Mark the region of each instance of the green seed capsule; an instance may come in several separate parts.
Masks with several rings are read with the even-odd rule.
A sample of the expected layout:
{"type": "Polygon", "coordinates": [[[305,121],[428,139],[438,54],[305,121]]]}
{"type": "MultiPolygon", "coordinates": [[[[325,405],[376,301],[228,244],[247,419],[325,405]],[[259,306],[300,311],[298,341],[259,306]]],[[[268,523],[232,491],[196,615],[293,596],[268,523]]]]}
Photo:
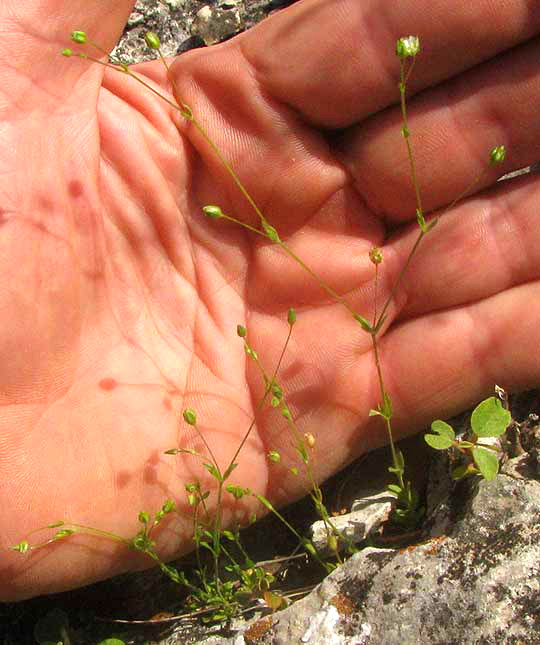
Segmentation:
{"type": "Polygon", "coordinates": [[[369,253],[369,257],[371,262],[376,265],[380,264],[382,261],[383,257],[381,249],[377,247],[373,247],[370,251],[369,253]]]}
{"type": "Polygon", "coordinates": [[[496,165],[501,163],[505,160],[506,154],[506,150],[504,145],[499,145],[492,149],[490,153],[490,161],[491,165],[496,165]]]}
{"type": "Polygon", "coordinates": [[[237,335],[242,338],[245,338],[247,334],[247,332],[246,328],[242,325],[238,324],[237,327],[237,335]]]}
{"type": "Polygon", "coordinates": [[[290,308],[288,312],[288,323],[291,327],[296,321],[296,311],[292,308],[290,308]]]}
{"type": "Polygon", "coordinates": [[[71,40],[76,43],[79,44],[86,44],[87,42],[87,36],[86,32],[82,31],[73,31],[71,34],[71,40]]]}
{"type": "Polygon", "coordinates": [[[147,32],[145,35],[145,39],[146,45],[150,48],[155,50],[159,50],[161,45],[160,40],[158,36],[155,32],[147,32]]]}
{"type": "Polygon", "coordinates": [[[223,216],[223,213],[220,207],[215,205],[208,205],[203,207],[203,212],[209,217],[213,219],[217,219],[223,216]]]}
{"type": "Polygon", "coordinates": [[[186,423],[190,425],[195,426],[197,422],[196,417],[196,412],[192,409],[186,408],[183,413],[183,417],[186,423]]]}

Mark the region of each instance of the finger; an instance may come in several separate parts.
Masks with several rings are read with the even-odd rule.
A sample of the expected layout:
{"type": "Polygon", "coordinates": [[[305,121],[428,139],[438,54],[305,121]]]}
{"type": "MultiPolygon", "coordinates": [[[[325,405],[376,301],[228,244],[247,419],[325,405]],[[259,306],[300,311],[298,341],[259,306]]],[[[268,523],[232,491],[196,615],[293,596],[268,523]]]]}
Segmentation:
{"type": "MultiPolygon", "coordinates": [[[[537,174],[499,183],[494,189],[468,201],[443,217],[422,242],[401,285],[405,305],[400,314],[401,319],[422,315],[427,312],[446,309],[487,298],[495,294],[540,278],[540,245],[538,241],[538,213],[540,205],[540,189],[537,174]]],[[[395,268],[403,266],[417,236],[418,227],[397,238],[387,246],[395,268]]]]}
{"type": "MultiPolygon", "coordinates": [[[[63,49],[74,45],[70,41],[70,33],[75,30],[84,30],[96,42],[107,51],[113,48],[121,34],[135,0],[118,0],[114,2],[79,0],[67,3],[62,0],[4,0],[0,5],[0,27],[2,31],[2,47],[0,51],[1,86],[5,91],[2,101],[4,108],[29,109],[45,109],[65,99],[82,73],[91,73],[98,79],[102,73],[98,66],[78,65],[72,60],[65,59],[60,55],[63,49]]],[[[85,99],[90,92],[85,87],[79,98],[85,99]]],[[[100,58],[103,54],[87,51],[100,58]]]]}
{"type": "Polygon", "coordinates": [[[397,434],[410,433],[427,426],[436,418],[449,418],[493,392],[495,383],[509,391],[520,391],[536,387],[540,378],[540,366],[537,349],[540,343],[540,329],[537,323],[540,312],[540,283],[536,282],[514,288],[475,304],[429,315],[403,323],[381,340],[381,354],[387,389],[392,399],[397,434]]]}
{"type": "MultiPolygon", "coordinates": [[[[530,165],[539,159],[540,124],[534,108],[540,95],[540,71],[537,63],[540,53],[540,38],[527,43],[436,87],[417,94],[408,103],[408,118],[417,176],[425,212],[447,205],[464,191],[475,192],[491,184],[503,173],[530,165]],[[504,164],[492,166],[489,162],[489,154],[494,147],[502,144],[507,148],[507,158],[504,164]]],[[[344,160],[355,179],[357,189],[368,206],[391,221],[401,221],[415,217],[416,201],[406,146],[401,133],[402,123],[401,109],[395,106],[350,131],[343,145],[344,160]]]]}
{"type": "Polygon", "coordinates": [[[423,52],[411,83],[411,91],[431,86],[526,40],[540,30],[540,5],[524,0],[505,3],[494,3],[488,0],[455,0],[451,3],[441,0],[418,0],[402,3],[373,0],[361,2],[357,0],[305,0],[265,21],[241,38],[241,50],[252,67],[261,86],[275,98],[299,111],[312,123],[333,128],[349,126],[391,104],[396,102],[399,77],[399,62],[395,54],[395,43],[399,37],[413,34],[421,37],[423,52]]]}

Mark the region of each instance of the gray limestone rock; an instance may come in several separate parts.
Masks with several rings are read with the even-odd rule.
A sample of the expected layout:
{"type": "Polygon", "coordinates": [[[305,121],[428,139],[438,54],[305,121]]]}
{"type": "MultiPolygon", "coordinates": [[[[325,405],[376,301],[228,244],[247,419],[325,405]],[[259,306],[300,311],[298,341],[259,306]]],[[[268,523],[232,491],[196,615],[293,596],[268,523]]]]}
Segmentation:
{"type": "Polygon", "coordinates": [[[144,42],[144,34],[148,31],[154,31],[161,39],[162,51],[165,56],[173,56],[193,48],[217,43],[255,25],[273,11],[291,4],[293,0],[137,0],[123,35],[113,53],[124,62],[129,64],[155,59],[155,53],[147,48],[144,42]]]}
{"type": "Polygon", "coordinates": [[[540,482],[528,453],[508,462],[503,472],[493,482],[471,479],[455,483],[450,479],[445,456],[435,458],[431,480],[424,540],[417,545],[402,549],[366,548],[351,558],[322,582],[310,595],[283,611],[251,623],[232,639],[206,639],[205,643],[236,645],[251,643],[282,645],[306,643],[313,645],[398,645],[418,643],[425,645],[464,645],[539,644],[540,638],[540,482]]]}

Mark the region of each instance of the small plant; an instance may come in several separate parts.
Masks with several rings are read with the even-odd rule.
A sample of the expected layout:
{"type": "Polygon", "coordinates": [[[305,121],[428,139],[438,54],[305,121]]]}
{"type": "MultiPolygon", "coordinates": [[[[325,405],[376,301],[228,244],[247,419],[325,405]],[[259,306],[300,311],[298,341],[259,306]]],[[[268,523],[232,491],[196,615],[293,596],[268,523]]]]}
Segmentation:
{"type": "Polygon", "coordinates": [[[457,455],[461,462],[452,471],[452,477],[457,480],[473,475],[480,475],[490,482],[495,478],[499,470],[499,447],[491,443],[482,443],[480,439],[495,439],[502,436],[506,431],[511,422],[511,414],[503,405],[499,397],[490,397],[478,404],[471,414],[472,439],[457,439],[453,428],[446,422],[439,420],[434,421],[431,425],[433,433],[424,435],[426,443],[435,450],[448,450],[457,455]]]}
{"type": "MultiPolygon", "coordinates": [[[[310,432],[300,432],[279,380],[279,372],[296,320],[295,310],[290,308],[287,318],[289,329],[280,357],[272,370],[266,369],[249,340],[248,329],[239,323],[236,333],[244,344],[245,354],[258,369],[264,384],[264,393],[233,457],[224,468],[220,465],[198,424],[196,410],[183,410],[183,421],[196,432],[203,445],[203,452],[177,446],[166,451],[171,456],[182,454],[198,459],[215,482],[215,510],[210,512],[208,502],[211,492],[203,489],[199,481],[190,482],[185,487],[192,525],[193,539],[198,568],[194,579],[161,561],[156,550],[155,531],[168,515],[180,512],[175,502],[168,499],[153,517],[142,510],[137,517],[141,527],[133,538],[126,538],[106,531],[60,520],[45,528],[57,530],[52,538],[33,546],[26,540],[11,548],[23,553],[81,533],[114,540],[145,554],[157,563],[166,575],[189,590],[188,607],[194,610],[210,609],[207,620],[229,620],[239,612],[247,599],[263,598],[272,610],[283,605],[283,598],[270,590],[276,578],[253,562],[243,548],[238,529],[226,529],[223,524],[224,498],[229,495],[234,501],[249,496],[255,498],[263,509],[275,514],[296,536],[306,552],[328,573],[342,560],[341,549],[354,552],[354,546],[335,528],[315,477],[316,439],[310,432]],[[256,415],[267,405],[286,420],[301,471],[297,466],[288,467],[293,474],[303,478],[305,488],[326,528],[328,543],[334,558],[330,561],[319,554],[311,541],[300,535],[266,497],[250,489],[229,484],[229,478],[238,465],[238,458],[255,424],[256,415]],[[203,560],[203,553],[210,556],[210,564],[203,560]]],[[[145,35],[146,44],[157,53],[167,72],[176,102],[163,95],[130,70],[129,65],[112,58],[81,31],[74,31],[71,37],[74,44],[94,47],[100,53],[108,56],[107,62],[69,48],[62,52],[64,56],[80,58],[115,70],[130,77],[173,107],[198,130],[256,214],[258,226],[250,225],[223,211],[218,204],[205,205],[201,212],[217,226],[232,223],[268,240],[306,271],[333,300],[344,307],[362,331],[370,336],[380,393],[380,404],[368,414],[380,417],[386,429],[391,455],[390,473],[396,480],[387,487],[396,500],[391,519],[401,527],[417,527],[424,513],[418,493],[407,479],[404,456],[395,444],[392,426],[393,412],[391,393],[387,390],[381,364],[378,339],[386,321],[388,309],[421,242],[437,223],[437,219],[426,220],[419,188],[408,120],[406,97],[407,86],[420,46],[419,37],[409,36],[397,40],[396,53],[400,62],[399,87],[403,137],[406,143],[412,186],[416,199],[416,218],[419,229],[416,240],[385,302],[379,309],[377,299],[379,268],[384,259],[378,247],[370,249],[369,258],[374,268],[374,298],[372,315],[363,315],[310,268],[291,248],[261,211],[236,173],[188,105],[180,98],[167,62],[161,53],[159,37],[151,32],[145,35]]],[[[434,449],[454,449],[473,460],[453,472],[461,477],[476,472],[491,480],[497,472],[498,462],[493,447],[479,442],[480,438],[499,436],[509,423],[509,413],[493,397],[476,407],[471,421],[475,435],[470,441],[456,439],[452,427],[441,421],[435,421],[426,440],[434,449]]],[[[489,164],[501,163],[505,157],[504,147],[498,145],[489,155],[489,164]]],[[[269,449],[268,459],[274,468],[283,468],[279,452],[269,449]]]]}

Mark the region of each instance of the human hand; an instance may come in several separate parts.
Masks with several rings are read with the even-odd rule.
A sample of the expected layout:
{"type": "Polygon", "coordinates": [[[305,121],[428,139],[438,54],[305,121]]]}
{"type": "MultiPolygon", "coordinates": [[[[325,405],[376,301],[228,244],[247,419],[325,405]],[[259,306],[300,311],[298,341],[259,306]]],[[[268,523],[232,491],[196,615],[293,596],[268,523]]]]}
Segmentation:
{"type": "MultiPolygon", "coordinates": [[[[279,379],[299,429],[314,434],[316,474],[320,481],[386,439],[380,419],[367,417],[380,398],[369,335],[280,249],[227,222],[205,220],[201,207],[212,202],[246,223],[258,221],[199,133],[165,103],[124,75],[60,55],[72,29],[82,29],[109,50],[118,38],[134,2],[66,4],[60,0],[4,0],[0,8],[3,37],[1,103],[3,153],[0,180],[0,312],[3,334],[0,382],[0,546],[5,550],[37,528],[61,518],[130,536],[138,530],[138,512],[156,512],[167,497],[184,502],[184,484],[198,479],[211,486],[198,459],[162,454],[171,447],[201,448],[197,435],[180,418],[184,407],[197,409],[200,428],[224,467],[230,462],[254,414],[265,385],[236,335],[237,323],[247,325],[250,343],[271,373],[287,336],[287,309],[294,306],[299,314],[279,379]]],[[[426,213],[443,208],[485,168],[491,147],[504,143],[509,153],[503,172],[537,161],[540,127],[534,110],[540,90],[538,27],[540,10],[518,1],[492,9],[489,2],[410,3],[404,8],[379,1],[305,0],[224,45],[183,55],[172,67],[178,91],[216,141],[283,240],[360,313],[369,318],[373,310],[373,269],[367,253],[375,244],[383,249],[378,300],[385,301],[418,233],[397,97],[399,62],[393,51],[397,37],[418,33],[424,46],[410,84],[409,117],[426,213]]],[[[540,246],[536,235],[540,190],[535,176],[495,185],[500,169],[489,169],[471,196],[446,213],[423,243],[389,309],[388,323],[380,340],[382,367],[394,406],[394,427],[402,436],[472,404],[498,384],[511,390],[538,384],[540,246]]],[[[3,551],[0,600],[11,600],[70,588],[147,564],[140,556],[103,540],[78,537],[25,556],[3,551]]],[[[299,461],[283,419],[273,409],[261,411],[230,479],[282,504],[303,494],[304,482],[285,468],[299,461]],[[268,463],[268,450],[281,452],[282,466],[268,463]]],[[[179,514],[159,535],[160,554],[166,559],[191,549],[190,521],[179,514]]],[[[171,89],[158,61],[136,69],[165,93],[171,89]]],[[[245,519],[257,507],[251,498],[228,510],[229,519],[245,519]]]]}

